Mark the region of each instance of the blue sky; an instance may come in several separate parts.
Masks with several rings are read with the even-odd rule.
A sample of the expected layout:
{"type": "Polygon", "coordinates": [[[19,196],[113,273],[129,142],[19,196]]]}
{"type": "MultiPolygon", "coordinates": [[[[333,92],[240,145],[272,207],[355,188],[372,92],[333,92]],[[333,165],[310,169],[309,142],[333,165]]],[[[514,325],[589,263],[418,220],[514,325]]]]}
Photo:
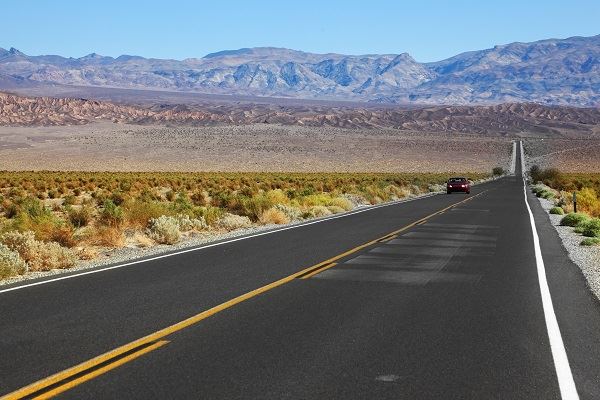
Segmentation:
{"type": "Polygon", "coordinates": [[[532,41],[551,37],[588,36],[600,34],[600,0],[544,1],[530,0],[476,1],[381,1],[377,0],[361,1],[251,1],[151,1],[102,0],[97,2],[77,1],[12,1],[1,5],[0,47],[15,47],[28,54],[56,54],[77,57],[93,52],[114,56],[132,54],[150,57],[179,59],[202,56],[213,51],[260,46],[284,47],[313,52],[332,52],[352,54],[409,52],[418,61],[436,61],[464,51],[477,50],[515,41],[532,41]]]}

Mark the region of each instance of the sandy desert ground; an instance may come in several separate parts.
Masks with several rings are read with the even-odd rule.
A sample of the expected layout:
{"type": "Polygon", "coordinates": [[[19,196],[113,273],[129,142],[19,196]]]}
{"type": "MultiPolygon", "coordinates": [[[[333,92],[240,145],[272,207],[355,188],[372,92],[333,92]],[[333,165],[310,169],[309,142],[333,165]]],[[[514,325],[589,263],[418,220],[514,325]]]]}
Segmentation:
{"type": "Polygon", "coordinates": [[[411,132],[388,129],[348,129],[324,127],[304,127],[260,124],[241,126],[185,127],[153,127],[99,122],[82,126],[38,127],[0,127],[0,170],[76,170],[99,171],[288,171],[311,172],[317,171],[354,172],[435,172],[458,171],[489,172],[495,166],[508,166],[511,150],[511,138],[451,133],[435,133],[411,132]]]}
{"type": "Polygon", "coordinates": [[[573,139],[559,138],[555,139],[541,138],[535,139],[533,138],[525,139],[524,144],[524,148],[528,161],[529,165],[538,165],[543,168],[553,167],[565,172],[600,172],[600,139],[593,135],[590,139],[573,139]]]}

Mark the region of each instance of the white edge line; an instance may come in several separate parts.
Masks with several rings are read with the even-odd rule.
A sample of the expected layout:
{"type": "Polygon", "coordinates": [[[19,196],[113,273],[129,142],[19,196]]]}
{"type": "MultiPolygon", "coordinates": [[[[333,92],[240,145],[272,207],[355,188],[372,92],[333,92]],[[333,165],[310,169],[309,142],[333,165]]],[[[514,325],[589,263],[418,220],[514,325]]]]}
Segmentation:
{"type": "MultiPolygon", "coordinates": [[[[525,202],[528,212],[533,236],[535,257],[545,320],[552,354],[562,400],[578,400],[579,398],[568,359],[566,351],[554,310],[546,275],[545,267],[533,214],[527,199],[526,183],[523,177],[523,189],[525,202]]],[[[522,142],[519,143],[522,151],[522,142]]],[[[522,165],[524,160],[521,160],[522,165]]]]}
{"type": "Polygon", "coordinates": [[[516,171],[516,153],[517,143],[518,142],[514,141],[511,143],[513,144],[512,149],[512,156],[510,170],[510,174],[514,175],[516,171]]]}
{"type": "Polygon", "coordinates": [[[243,240],[275,233],[318,223],[334,219],[341,218],[360,213],[376,209],[427,198],[439,194],[436,192],[409,199],[404,199],[387,203],[365,207],[361,209],[297,224],[244,236],[234,238],[219,242],[202,245],[151,257],[135,260],[129,262],[68,275],[21,285],[0,290],[0,294],[8,292],[49,283],[101,272],[124,267],[143,263],[178,255],[223,245],[243,240]]]}

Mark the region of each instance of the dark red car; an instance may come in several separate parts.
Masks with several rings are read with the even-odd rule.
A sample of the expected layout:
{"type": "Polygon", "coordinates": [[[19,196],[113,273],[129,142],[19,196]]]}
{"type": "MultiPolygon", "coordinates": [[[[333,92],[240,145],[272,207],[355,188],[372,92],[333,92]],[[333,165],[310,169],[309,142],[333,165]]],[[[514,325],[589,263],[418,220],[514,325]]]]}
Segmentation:
{"type": "Polygon", "coordinates": [[[462,192],[468,194],[470,193],[470,189],[471,187],[470,182],[467,178],[461,177],[457,177],[451,178],[447,181],[447,193],[449,194],[453,192],[462,192]]]}

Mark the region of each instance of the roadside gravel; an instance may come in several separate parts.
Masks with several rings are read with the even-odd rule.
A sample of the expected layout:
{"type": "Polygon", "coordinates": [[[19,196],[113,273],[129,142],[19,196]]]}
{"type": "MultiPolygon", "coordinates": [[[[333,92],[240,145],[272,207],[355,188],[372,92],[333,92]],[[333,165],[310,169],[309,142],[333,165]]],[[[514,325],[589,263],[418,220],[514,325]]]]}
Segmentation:
{"type": "Polygon", "coordinates": [[[558,232],[564,246],[568,252],[569,257],[582,271],[587,281],[590,288],[597,298],[600,299],[600,246],[581,246],[580,243],[584,237],[574,232],[572,227],[560,226],[560,221],[563,216],[559,215],[549,214],[549,210],[555,205],[550,201],[542,198],[538,198],[543,208],[546,212],[552,224],[558,232]]]}

